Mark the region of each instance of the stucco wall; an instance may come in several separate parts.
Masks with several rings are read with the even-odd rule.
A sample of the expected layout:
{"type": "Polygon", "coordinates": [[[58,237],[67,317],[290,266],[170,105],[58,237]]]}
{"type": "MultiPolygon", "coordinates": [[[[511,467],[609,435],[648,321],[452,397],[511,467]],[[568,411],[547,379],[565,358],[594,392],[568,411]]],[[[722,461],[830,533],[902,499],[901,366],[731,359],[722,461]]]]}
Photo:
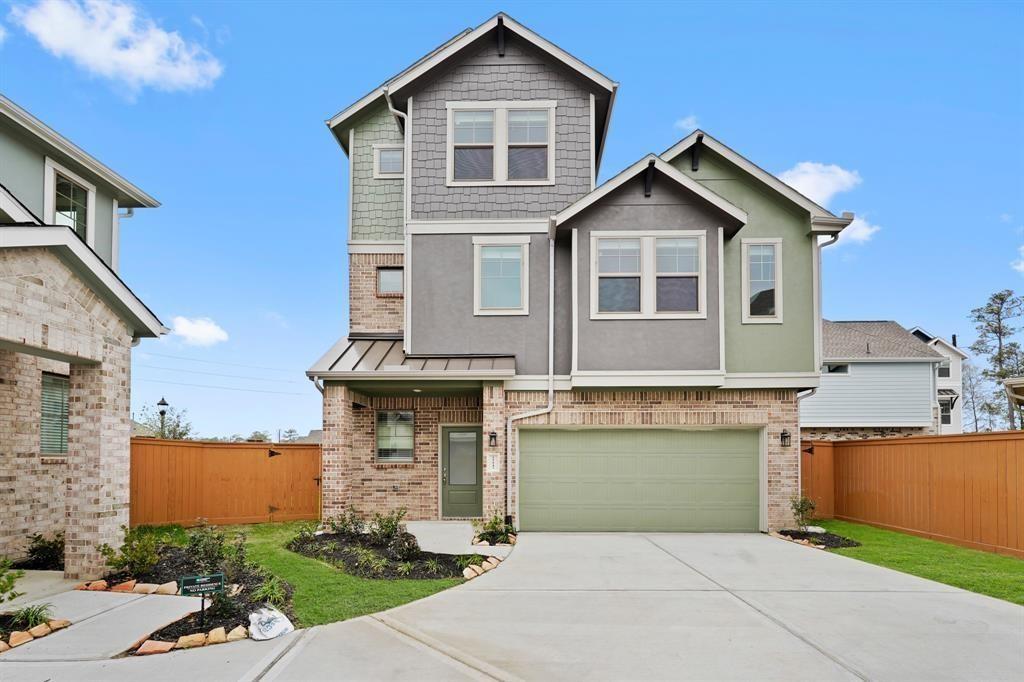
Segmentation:
{"type": "Polygon", "coordinates": [[[403,138],[393,116],[383,103],[373,107],[353,128],[352,147],[350,151],[350,171],[352,175],[352,215],[351,238],[355,240],[402,240],[404,228],[403,205],[403,178],[373,178],[374,144],[403,144],[403,138]]]}
{"type": "Polygon", "coordinates": [[[412,158],[412,218],[426,220],[492,218],[548,217],[590,190],[590,168],[589,91],[579,79],[551,63],[514,36],[508,36],[505,57],[498,57],[495,43],[490,41],[476,54],[463,60],[418,90],[413,91],[412,158]],[[554,184],[549,186],[498,186],[446,187],[447,121],[446,101],[556,100],[554,184]]]}

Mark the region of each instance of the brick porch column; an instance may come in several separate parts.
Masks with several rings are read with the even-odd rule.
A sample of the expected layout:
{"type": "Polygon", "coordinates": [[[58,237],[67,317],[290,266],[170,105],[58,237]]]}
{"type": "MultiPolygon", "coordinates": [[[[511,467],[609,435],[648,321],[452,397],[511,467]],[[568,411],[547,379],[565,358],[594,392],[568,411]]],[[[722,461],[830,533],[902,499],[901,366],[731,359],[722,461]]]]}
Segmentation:
{"type": "Polygon", "coordinates": [[[323,408],[322,461],[321,497],[322,501],[321,517],[325,519],[339,514],[348,504],[345,476],[346,465],[351,459],[352,453],[353,419],[352,396],[349,388],[341,384],[328,383],[324,385],[323,408]]]}
{"type": "Polygon", "coordinates": [[[65,577],[81,579],[98,577],[108,570],[98,548],[103,543],[116,547],[124,540],[121,526],[129,524],[130,463],[130,345],[107,338],[103,343],[101,364],[71,364],[69,373],[68,426],[68,480],[66,497],[65,558],[65,577]]]}
{"type": "Polygon", "coordinates": [[[496,512],[503,516],[507,513],[506,508],[505,424],[506,417],[504,384],[499,382],[485,382],[482,389],[483,472],[483,512],[485,517],[489,517],[496,512]],[[488,445],[490,432],[497,433],[497,445],[493,447],[488,445]]]}

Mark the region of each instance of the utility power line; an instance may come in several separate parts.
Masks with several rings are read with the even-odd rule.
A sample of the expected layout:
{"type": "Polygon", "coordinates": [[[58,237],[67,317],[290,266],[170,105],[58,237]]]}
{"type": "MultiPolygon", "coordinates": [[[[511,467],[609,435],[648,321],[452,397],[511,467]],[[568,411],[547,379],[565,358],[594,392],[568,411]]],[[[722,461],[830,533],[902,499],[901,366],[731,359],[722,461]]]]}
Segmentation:
{"type": "Polygon", "coordinates": [[[139,349],[138,353],[142,355],[148,355],[187,361],[244,368],[293,373],[299,372],[301,370],[260,366],[201,359],[152,352],[139,349]]]}
{"type": "Polygon", "coordinates": [[[229,374],[177,368],[157,366],[145,364],[137,364],[136,367],[141,367],[162,370],[220,377],[241,379],[266,382],[296,384],[301,382],[292,380],[274,379],[268,378],[229,374]]]}
{"type": "Polygon", "coordinates": [[[181,382],[168,381],[153,379],[138,378],[135,380],[145,382],[167,384],[181,386],[233,391],[284,395],[306,395],[298,392],[287,392],[257,389],[252,389],[222,386],[207,385],[181,382]]]}

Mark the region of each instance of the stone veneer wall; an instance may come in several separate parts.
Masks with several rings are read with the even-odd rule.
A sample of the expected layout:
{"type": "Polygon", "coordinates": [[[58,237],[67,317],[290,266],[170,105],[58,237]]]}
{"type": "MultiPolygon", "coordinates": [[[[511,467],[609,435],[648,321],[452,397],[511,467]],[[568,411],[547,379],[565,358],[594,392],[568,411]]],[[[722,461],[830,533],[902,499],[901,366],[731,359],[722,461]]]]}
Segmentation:
{"type": "Polygon", "coordinates": [[[805,440],[820,440],[833,441],[856,440],[883,438],[897,438],[914,436],[937,435],[938,431],[932,427],[803,427],[800,436],[805,440]]]}
{"type": "Polygon", "coordinates": [[[43,371],[67,376],[70,368],[67,364],[7,350],[0,350],[0,498],[3,509],[3,521],[0,525],[0,557],[14,558],[23,556],[28,543],[28,535],[35,533],[49,535],[64,529],[65,509],[65,493],[68,469],[66,455],[45,455],[40,452],[40,433],[42,378],[43,371]]]}
{"type": "Polygon", "coordinates": [[[350,330],[358,332],[401,332],[404,328],[404,298],[402,294],[377,295],[377,268],[383,266],[403,266],[403,254],[351,254],[349,271],[350,289],[350,330]]]}

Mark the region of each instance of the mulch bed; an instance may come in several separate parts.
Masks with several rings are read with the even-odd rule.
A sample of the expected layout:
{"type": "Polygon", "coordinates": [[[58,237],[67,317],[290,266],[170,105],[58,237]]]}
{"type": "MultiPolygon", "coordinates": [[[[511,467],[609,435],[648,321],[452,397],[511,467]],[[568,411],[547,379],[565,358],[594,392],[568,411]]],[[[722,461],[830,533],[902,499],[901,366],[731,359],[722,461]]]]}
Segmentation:
{"type": "Polygon", "coordinates": [[[463,568],[470,564],[481,564],[485,557],[475,554],[458,556],[417,550],[405,560],[395,558],[386,545],[375,544],[365,535],[352,535],[330,532],[317,535],[299,535],[286,546],[291,551],[332,564],[355,576],[374,579],[420,579],[463,578],[463,568]],[[411,565],[411,570],[404,571],[399,568],[404,564],[411,565]]]}
{"type": "Polygon", "coordinates": [[[829,549],[855,547],[861,546],[861,543],[855,541],[845,537],[828,532],[822,533],[814,533],[795,530],[781,530],[779,533],[794,540],[807,540],[813,544],[822,545],[829,549]]]}
{"type": "Polygon", "coordinates": [[[13,615],[9,614],[0,614],[0,640],[6,640],[11,632],[24,629],[21,627],[15,626],[13,622],[13,615]]]}

